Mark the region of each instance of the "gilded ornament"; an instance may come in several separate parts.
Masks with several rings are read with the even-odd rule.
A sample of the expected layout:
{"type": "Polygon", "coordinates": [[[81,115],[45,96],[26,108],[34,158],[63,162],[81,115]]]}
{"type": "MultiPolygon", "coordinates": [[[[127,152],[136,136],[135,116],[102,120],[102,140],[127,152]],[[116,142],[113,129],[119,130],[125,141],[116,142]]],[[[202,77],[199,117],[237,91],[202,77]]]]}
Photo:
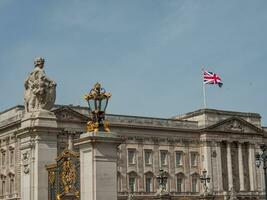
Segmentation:
{"type": "Polygon", "coordinates": [[[61,174],[61,180],[63,184],[64,188],[64,192],[67,193],[73,192],[75,191],[75,187],[74,185],[76,182],[76,178],[77,176],[75,168],[71,160],[67,159],[69,160],[64,161],[63,164],[63,170],[61,174]]]}
{"type": "Polygon", "coordinates": [[[106,92],[104,88],[102,88],[100,83],[97,82],[87,95],[85,95],[84,98],[88,103],[89,107],[89,110],[91,117],[90,121],[87,124],[87,131],[90,132],[95,132],[102,131],[109,132],[109,124],[105,119],[105,111],[108,104],[108,101],[111,96],[111,93],[106,92]]]}
{"type": "Polygon", "coordinates": [[[89,121],[88,123],[87,121],[87,131],[90,132],[98,132],[99,124],[98,122],[89,121]]]}
{"type": "Polygon", "coordinates": [[[49,181],[50,185],[52,185],[53,186],[55,182],[56,176],[54,171],[50,171],[49,174],[49,181]]]}
{"type": "Polygon", "coordinates": [[[110,132],[109,126],[109,122],[110,121],[106,120],[104,122],[104,129],[106,132],[110,132]]]}

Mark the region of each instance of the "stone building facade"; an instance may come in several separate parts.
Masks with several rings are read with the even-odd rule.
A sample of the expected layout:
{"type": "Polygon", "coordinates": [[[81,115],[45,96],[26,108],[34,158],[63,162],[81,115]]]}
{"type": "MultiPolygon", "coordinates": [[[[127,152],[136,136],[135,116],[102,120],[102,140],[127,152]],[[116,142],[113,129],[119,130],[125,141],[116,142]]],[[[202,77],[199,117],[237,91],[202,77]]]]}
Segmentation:
{"type": "MultiPolygon", "coordinates": [[[[254,113],[233,112],[209,109],[203,109],[166,119],[118,115],[108,114],[107,118],[110,123],[110,129],[122,136],[125,140],[118,148],[118,170],[117,174],[119,199],[127,199],[128,193],[132,192],[135,199],[152,199],[158,187],[155,177],[160,169],[164,169],[168,174],[167,189],[175,199],[195,199],[204,191],[198,178],[205,168],[212,181],[208,185],[210,191],[219,199],[227,199],[233,190],[239,199],[256,199],[263,198],[264,190],[264,178],[263,169],[255,167],[255,153],[260,151],[259,145],[266,142],[266,128],[261,125],[261,115],[254,113]]],[[[50,125],[51,121],[47,120],[45,124],[28,124],[23,121],[26,114],[23,106],[16,106],[0,113],[0,199],[38,199],[38,195],[32,192],[35,187],[41,187],[43,199],[47,199],[48,176],[46,170],[46,165],[50,164],[66,148],[79,152],[75,142],[86,129],[86,123],[88,119],[88,111],[86,107],[57,105],[51,110],[55,117],[55,121],[50,125]],[[41,179],[36,179],[36,173],[40,174],[41,179]]]]}

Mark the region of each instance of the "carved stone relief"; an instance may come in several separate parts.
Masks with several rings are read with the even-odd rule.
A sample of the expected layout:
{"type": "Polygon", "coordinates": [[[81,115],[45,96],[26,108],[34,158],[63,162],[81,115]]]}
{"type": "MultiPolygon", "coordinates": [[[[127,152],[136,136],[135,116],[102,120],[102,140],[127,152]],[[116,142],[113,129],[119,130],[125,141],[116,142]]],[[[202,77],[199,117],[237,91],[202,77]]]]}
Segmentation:
{"type": "Polygon", "coordinates": [[[244,129],[239,121],[238,121],[234,119],[235,120],[232,120],[226,128],[228,130],[238,132],[243,132],[244,130],[244,129]]]}
{"type": "Polygon", "coordinates": [[[23,171],[25,174],[29,174],[30,170],[30,160],[29,156],[30,158],[29,151],[25,151],[27,152],[22,153],[22,158],[21,162],[22,160],[23,171]]]}

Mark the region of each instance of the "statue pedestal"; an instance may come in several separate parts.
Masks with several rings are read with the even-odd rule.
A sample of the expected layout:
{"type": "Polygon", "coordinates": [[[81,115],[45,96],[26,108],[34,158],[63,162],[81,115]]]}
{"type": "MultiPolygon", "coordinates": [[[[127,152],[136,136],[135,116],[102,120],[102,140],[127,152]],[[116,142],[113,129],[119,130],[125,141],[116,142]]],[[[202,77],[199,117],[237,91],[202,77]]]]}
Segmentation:
{"type": "Polygon", "coordinates": [[[32,199],[30,200],[48,199],[48,174],[46,169],[46,165],[54,161],[57,155],[57,124],[55,115],[52,112],[40,110],[38,111],[26,113],[21,122],[21,126],[17,133],[18,137],[18,141],[20,146],[21,174],[21,199],[32,199]]]}
{"type": "Polygon", "coordinates": [[[209,193],[208,194],[204,194],[200,195],[199,199],[202,200],[214,200],[215,198],[215,196],[209,193]]]}
{"type": "Polygon", "coordinates": [[[154,197],[153,198],[153,199],[158,200],[171,200],[171,195],[168,193],[164,194],[159,194],[154,197]]]}
{"type": "Polygon", "coordinates": [[[55,128],[57,127],[56,116],[52,112],[45,110],[37,110],[27,113],[26,112],[23,118],[22,117],[21,126],[22,128],[37,127],[35,126],[42,127],[48,127],[55,128]]]}
{"type": "Polygon", "coordinates": [[[81,134],[79,141],[74,145],[79,146],[80,150],[80,197],[81,200],[117,200],[117,146],[123,141],[116,133],[108,132],[90,132],[81,134]]]}

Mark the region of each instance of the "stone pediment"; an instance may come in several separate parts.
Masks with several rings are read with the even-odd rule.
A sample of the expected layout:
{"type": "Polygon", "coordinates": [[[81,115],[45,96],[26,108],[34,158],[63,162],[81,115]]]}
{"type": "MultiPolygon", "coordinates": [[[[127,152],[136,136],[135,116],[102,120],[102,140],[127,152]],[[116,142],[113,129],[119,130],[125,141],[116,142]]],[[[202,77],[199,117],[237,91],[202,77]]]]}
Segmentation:
{"type": "Polygon", "coordinates": [[[55,114],[58,121],[79,122],[86,122],[90,119],[88,117],[78,112],[67,106],[64,106],[57,109],[53,110],[54,114],[55,114]]]}
{"type": "Polygon", "coordinates": [[[217,123],[206,128],[204,129],[207,131],[226,132],[242,133],[253,134],[261,134],[264,132],[263,129],[256,126],[248,122],[243,119],[236,117],[232,117],[217,123]]]}

